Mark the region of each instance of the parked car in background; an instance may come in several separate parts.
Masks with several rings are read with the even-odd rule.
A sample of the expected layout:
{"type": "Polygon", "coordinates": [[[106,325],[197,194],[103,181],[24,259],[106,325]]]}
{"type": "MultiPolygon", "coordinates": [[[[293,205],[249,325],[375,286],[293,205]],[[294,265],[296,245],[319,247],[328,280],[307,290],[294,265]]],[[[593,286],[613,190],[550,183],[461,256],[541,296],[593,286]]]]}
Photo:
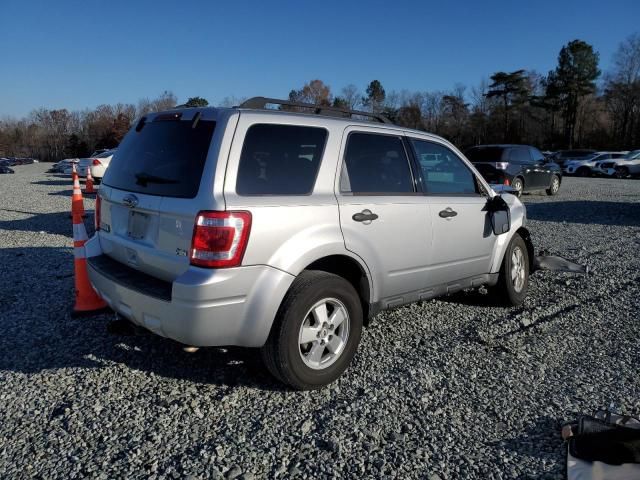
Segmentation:
{"type": "Polygon", "coordinates": [[[79,159],[75,158],[77,159],[67,159],[63,160],[61,165],[60,166],[60,172],[66,175],[71,175],[71,174],[73,170],[73,165],[77,165],[79,163],[79,159]]]}
{"type": "Polygon", "coordinates": [[[594,155],[597,151],[590,149],[579,149],[575,150],[562,150],[555,153],[551,158],[553,162],[563,167],[566,162],[572,160],[584,160],[594,155]]]}
{"type": "Polygon", "coordinates": [[[100,183],[110,163],[113,156],[117,149],[113,149],[111,150],[107,150],[91,159],[89,167],[91,172],[91,175],[96,183],[100,183]]]}
{"type": "Polygon", "coordinates": [[[15,173],[13,169],[8,166],[2,165],[0,165],[0,174],[11,174],[15,173]]]}
{"type": "Polygon", "coordinates": [[[102,149],[98,149],[93,152],[89,157],[89,158],[93,158],[106,152],[112,149],[108,149],[104,148],[102,149]]]}
{"type": "Polygon", "coordinates": [[[587,177],[599,172],[595,170],[596,163],[606,160],[623,158],[629,152],[597,152],[584,160],[570,160],[566,161],[562,168],[563,172],[568,175],[575,175],[583,177],[587,177]]]}
{"type": "Polygon", "coordinates": [[[80,158],[76,165],[76,170],[78,174],[78,176],[82,177],[86,177],[90,166],[93,159],[91,158],[80,158]]]}
{"type": "Polygon", "coordinates": [[[548,195],[557,195],[562,179],[562,172],[560,166],[548,159],[535,147],[523,145],[499,144],[497,145],[483,145],[470,148],[464,153],[489,183],[510,185],[518,196],[526,191],[545,190],[548,195]]]}
{"type": "Polygon", "coordinates": [[[79,159],[63,159],[53,164],[49,170],[47,171],[50,173],[64,173],[65,168],[68,166],[72,163],[77,161],[79,159]]]}
{"type": "Polygon", "coordinates": [[[640,175],[640,149],[632,151],[624,157],[616,160],[607,160],[598,162],[595,168],[595,171],[606,176],[614,176],[618,178],[627,178],[627,177],[640,175]]]}

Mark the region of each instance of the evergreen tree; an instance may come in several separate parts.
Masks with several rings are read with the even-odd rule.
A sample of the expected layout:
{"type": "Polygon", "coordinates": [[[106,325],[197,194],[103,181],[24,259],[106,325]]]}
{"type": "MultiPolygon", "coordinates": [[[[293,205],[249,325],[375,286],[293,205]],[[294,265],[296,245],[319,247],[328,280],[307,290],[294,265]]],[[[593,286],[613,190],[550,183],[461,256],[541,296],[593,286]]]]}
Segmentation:
{"type": "Polygon", "coordinates": [[[558,64],[554,72],[553,87],[556,91],[562,105],[562,114],[564,121],[564,137],[568,147],[572,149],[575,138],[575,130],[577,119],[578,108],[583,97],[596,91],[595,81],[601,73],[598,67],[599,55],[594,51],[592,46],[581,40],[573,40],[563,47],[558,56],[558,64]]]}

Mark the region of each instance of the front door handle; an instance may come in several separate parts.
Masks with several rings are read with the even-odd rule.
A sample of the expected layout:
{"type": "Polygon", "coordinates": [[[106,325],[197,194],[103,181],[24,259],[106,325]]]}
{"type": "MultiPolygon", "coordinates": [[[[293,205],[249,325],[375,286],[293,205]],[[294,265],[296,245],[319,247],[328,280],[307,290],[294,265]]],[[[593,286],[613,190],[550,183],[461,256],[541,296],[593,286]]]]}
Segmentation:
{"type": "Polygon", "coordinates": [[[378,215],[374,213],[367,209],[366,209],[361,212],[357,213],[355,213],[352,217],[353,220],[359,222],[370,222],[377,219],[378,215]]]}
{"type": "Polygon", "coordinates": [[[439,212],[439,216],[442,218],[448,219],[456,216],[457,214],[457,212],[453,210],[449,207],[446,208],[446,209],[439,212]]]}

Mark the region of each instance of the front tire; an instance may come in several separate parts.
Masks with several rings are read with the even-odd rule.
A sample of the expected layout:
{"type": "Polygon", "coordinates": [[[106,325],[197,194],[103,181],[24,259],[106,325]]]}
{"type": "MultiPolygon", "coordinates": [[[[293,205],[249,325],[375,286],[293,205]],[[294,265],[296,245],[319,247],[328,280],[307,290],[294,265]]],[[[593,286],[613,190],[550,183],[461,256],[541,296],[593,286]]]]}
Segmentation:
{"type": "Polygon", "coordinates": [[[560,186],[560,179],[557,175],[553,175],[548,189],[546,189],[546,191],[547,195],[554,196],[558,193],[560,186]]]}
{"type": "Polygon", "coordinates": [[[523,180],[519,177],[515,177],[517,178],[514,178],[511,185],[512,187],[515,191],[515,195],[519,198],[522,194],[524,189],[524,184],[523,180]]]}
{"type": "Polygon", "coordinates": [[[342,277],[321,271],[304,271],[296,278],[279,309],[268,339],[261,352],[264,363],[272,375],[282,382],[296,389],[302,390],[317,389],[327,385],[337,379],[347,368],[355,355],[361,336],[363,320],[362,306],[358,294],[352,285],[342,277]]]}
{"type": "Polygon", "coordinates": [[[521,236],[516,233],[509,244],[505,253],[499,274],[499,278],[498,282],[492,289],[492,293],[494,297],[499,304],[510,306],[516,306],[522,304],[527,294],[529,274],[529,257],[527,248],[525,242],[521,236]]]}
{"type": "Polygon", "coordinates": [[[628,168],[623,166],[621,166],[615,168],[615,177],[621,179],[623,179],[628,178],[630,173],[628,168]]]}

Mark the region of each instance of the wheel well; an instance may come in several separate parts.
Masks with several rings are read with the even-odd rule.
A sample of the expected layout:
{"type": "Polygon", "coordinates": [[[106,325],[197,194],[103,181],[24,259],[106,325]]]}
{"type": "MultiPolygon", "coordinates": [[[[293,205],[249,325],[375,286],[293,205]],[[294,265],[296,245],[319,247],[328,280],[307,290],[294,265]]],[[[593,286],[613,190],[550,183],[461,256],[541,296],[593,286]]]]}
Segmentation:
{"type": "Polygon", "coordinates": [[[368,325],[370,319],[369,317],[373,312],[370,307],[370,285],[366,274],[363,268],[357,261],[350,257],[343,255],[332,255],[317,260],[305,267],[305,270],[318,270],[337,275],[343,278],[353,285],[360,298],[363,310],[364,324],[368,325]]]}
{"type": "Polygon", "coordinates": [[[533,244],[531,240],[529,231],[525,227],[521,227],[515,232],[522,237],[526,245],[529,259],[529,273],[533,272],[534,263],[534,259],[535,253],[533,244]]]}

